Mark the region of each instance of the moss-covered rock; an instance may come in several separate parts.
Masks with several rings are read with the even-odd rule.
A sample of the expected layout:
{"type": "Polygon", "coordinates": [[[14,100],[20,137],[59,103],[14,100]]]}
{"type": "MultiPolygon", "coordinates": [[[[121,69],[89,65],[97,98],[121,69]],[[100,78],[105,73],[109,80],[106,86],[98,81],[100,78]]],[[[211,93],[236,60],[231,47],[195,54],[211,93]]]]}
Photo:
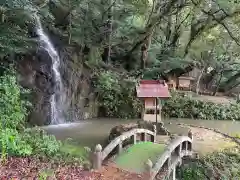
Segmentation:
{"type": "Polygon", "coordinates": [[[154,131],[154,126],[155,124],[157,128],[157,134],[162,135],[170,135],[170,132],[164,127],[163,123],[159,123],[156,125],[156,123],[149,122],[140,120],[136,123],[123,124],[116,126],[115,127],[111,129],[109,136],[109,141],[110,141],[114,139],[119,136],[125,132],[129,131],[135,128],[140,128],[147,129],[151,131],[154,131]]]}

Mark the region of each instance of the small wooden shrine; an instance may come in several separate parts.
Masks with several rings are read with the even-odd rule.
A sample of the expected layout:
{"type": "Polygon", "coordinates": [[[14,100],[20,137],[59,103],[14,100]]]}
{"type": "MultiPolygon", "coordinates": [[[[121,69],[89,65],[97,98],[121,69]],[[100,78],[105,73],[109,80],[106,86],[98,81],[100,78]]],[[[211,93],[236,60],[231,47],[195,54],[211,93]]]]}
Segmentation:
{"type": "Polygon", "coordinates": [[[161,112],[162,104],[163,100],[168,98],[171,97],[168,87],[168,85],[162,80],[141,80],[139,84],[136,88],[137,92],[137,97],[138,97],[144,100],[144,108],[142,114],[142,119],[145,121],[158,122],[158,120],[161,121],[161,112]]]}
{"type": "Polygon", "coordinates": [[[191,82],[195,80],[194,78],[186,76],[180,76],[178,79],[178,88],[179,90],[183,90],[190,91],[191,89],[191,82]]]}

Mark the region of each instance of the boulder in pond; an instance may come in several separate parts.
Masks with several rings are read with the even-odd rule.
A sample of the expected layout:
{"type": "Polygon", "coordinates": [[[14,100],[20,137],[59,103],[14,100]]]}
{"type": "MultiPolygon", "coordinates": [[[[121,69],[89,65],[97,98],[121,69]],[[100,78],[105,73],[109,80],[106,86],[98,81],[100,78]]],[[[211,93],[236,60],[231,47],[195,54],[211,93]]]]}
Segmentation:
{"type": "Polygon", "coordinates": [[[163,123],[161,122],[156,124],[156,123],[144,121],[139,121],[135,123],[134,123],[123,124],[113,127],[110,132],[109,137],[109,142],[116,138],[117,137],[121,135],[125,132],[129,131],[136,128],[140,128],[147,129],[151,131],[155,130],[154,129],[154,125],[156,125],[157,130],[157,134],[160,135],[170,135],[171,133],[165,128],[163,123]]]}

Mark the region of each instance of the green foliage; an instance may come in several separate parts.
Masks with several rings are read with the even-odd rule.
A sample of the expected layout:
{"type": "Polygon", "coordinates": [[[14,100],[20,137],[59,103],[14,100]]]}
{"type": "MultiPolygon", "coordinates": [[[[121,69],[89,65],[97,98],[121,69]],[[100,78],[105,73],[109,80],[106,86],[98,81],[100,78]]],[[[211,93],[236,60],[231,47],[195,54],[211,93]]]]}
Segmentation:
{"type": "Polygon", "coordinates": [[[114,163],[119,167],[133,172],[140,173],[144,173],[146,164],[149,158],[153,163],[156,163],[157,159],[158,159],[159,155],[163,153],[166,146],[163,144],[157,144],[150,142],[140,142],[136,144],[131,146],[125,151],[120,155],[115,158],[114,163]]]}
{"type": "Polygon", "coordinates": [[[1,136],[0,140],[1,144],[0,148],[1,148],[3,152],[3,150],[5,151],[1,154],[5,156],[6,154],[11,155],[15,155],[22,156],[31,155],[33,151],[33,150],[30,144],[29,144],[22,138],[20,133],[15,129],[5,128],[7,129],[1,130],[1,136]]]}
{"type": "Polygon", "coordinates": [[[16,81],[16,77],[14,73],[8,73],[1,77],[0,78],[0,140],[0,147],[2,159],[5,159],[7,155],[25,156],[44,153],[44,155],[51,156],[55,154],[60,148],[61,142],[56,141],[55,137],[47,135],[42,131],[39,130],[32,132],[28,130],[24,130],[25,120],[27,113],[27,107],[30,105],[28,101],[21,99],[21,94],[27,92],[22,90],[16,81]]]}
{"type": "Polygon", "coordinates": [[[31,14],[33,14],[33,7],[29,0],[14,0],[12,1],[4,1],[0,3],[0,35],[1,33],[0,42],[0,55],[6,56],[6,55],[14,53],[25,53],[30,50],[34,48],[36,45],[36,43],[34,39],[30,38],[29,33],[30,26],[33,22],[32,21],[31,14]]]}
{"type": "Polygon", "coordinates": [[[233,179],[239,179],[240,177],[240,158],[239,149],[238,147],[236,148],[229,149],[221,152],[216,152],[214,153],[201,158],[186,165],[182,166],[178,172],[179,179],[182,180],[195,180],[216,179],[226,180],[233,179]]]}
{"type": "Polygon", "coordinates": [[[136,98],[135,90],[136,82],[130,79],[127,79],[120,76],[116,73],[108,71],[105,71],[100,73],[95,83],[96,91],[98,95],[98,98],[100,109],[104,111],[103,115],[109,117],[130,118],[134,118],[139,117],[141,110],[141,105],[140,101],[136,98]]]}
{"type": "Polygon", "coordinates": [[[204,119],[209,120],[215,119],[216,120],[240,120],[240,105],[238,104],[219,104],[211,102],[207,102],[199,100],[193,99],[192,97],[188,96],[183,96],[175,92],[176,93],[173,92],[171,98],[165,102],[165,103],[162,110],[164,115],[164,116],[168,117],[183,118],[204,119]]]}
{"type": "Polygon", "coordinates": [[[231,135],[236,138],[240,139],[240,133],[236,133],[236,134],[231,135]]]}
{"type": "Polygon", "coordinates": [[[21,138],[24,139],[25,142],[30,145],[32,150],[32,154],[39,155],[44,155],[51,156],[55,155],[56,152],[59,152],[61,144],[61,142],[56,140],[56,138],[52,135],[47,135],[45,131],[40,129],[35,129],[33,130],[26,130],[21,134],[21,138]]]}
{"type": "Polygon", "coordinates": [[[40,180],[46,180],[50,177],[54,177],[55,175],[54,171],[52,170],[46,169],[48,170],[44,170],[39,173],[38,178],[40,180]]]}
{"type": "Polygon", "coordinates": [[[67,140],[63,142],[60,148],[59,155],[62,160],[63,158],[65,162],[71,162],[75,161],[85,163],[89,163],[91,149],[87,147],[82,147],[84,146],[77,144],[79,143],[74,142],[71,140],[67,140]]]}
{"type": "MultiPolygon", "coordinates": [[[[2,128],[18,128],[22,125],[24,124],[24,119],[27,114],[27,105],[29,105],[29,103],[25,101],[24,101],[20,98],[21,94],[22,93],[20,88],[16,81],[15,75],[13,74],[6,74],[5,76],[1,77],[0,78],[0,119],[2,128]]],[[[23,92],[26,93],[26,92],[27,91],[23,92]]]]}
{"type": "MultiPolygon", "coordinates": [[[[0,143],[0,149],[1,159],[5,160],[7,156],[35,156],[50,157],[57,160],[64,160],[64,162],[82,162],[86,161],[89,157],[89,151],[81,146],[68,142],[63,143],[57,140],[53,135],[49,135],[43,130],[38,128],[28,129],[24,127],[25,123],[25,119],[27,115],[27,110],[30,105],[28,101],[21,99],[23,93],[25,94],[30,92],[22,89],[16,82],[16,77],[15,73],[8,73],[1,77],[0,78],[0,143]]],[[[39,176],[43,177],[44,173],[39,176]]]]}
{"type": "Polygon", "coordinates": [[[203,180],[207,178],[205,177],[204,172],[204,168],[200,165],[202,164],[196,163],[195,163],[190,166],[192,167],[185,167],[183,171],[182,169],[183,172],[180,173],[182,173],[181,178],[183,180],[201,180],[199,179],[203,180]]]}

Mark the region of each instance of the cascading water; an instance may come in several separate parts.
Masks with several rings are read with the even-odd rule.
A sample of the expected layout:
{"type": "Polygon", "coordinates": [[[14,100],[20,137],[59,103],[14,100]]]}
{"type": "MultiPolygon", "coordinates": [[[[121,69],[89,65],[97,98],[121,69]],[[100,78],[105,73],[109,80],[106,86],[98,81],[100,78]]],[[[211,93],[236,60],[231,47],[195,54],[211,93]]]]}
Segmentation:
{"type": "Polygon", "coordinates": [[[36,23],[36,31],[39,37],[41,48],[43,48],[48,53],[52,60],[52,68],[55,79],[56,87],[54,93],[51,97],[50,104],[51,102],[51,124],[59,124],[64,123],[64,121],[62,117],[62,108],[61,110],[62,96],[63,88],[61,76],[59,70],[60,62],[60,58],[57,51],[55,49],[53,45],[48,37],[45,33],[42,27],[42,25],[39,16],[35,15],[36,23]]]}

